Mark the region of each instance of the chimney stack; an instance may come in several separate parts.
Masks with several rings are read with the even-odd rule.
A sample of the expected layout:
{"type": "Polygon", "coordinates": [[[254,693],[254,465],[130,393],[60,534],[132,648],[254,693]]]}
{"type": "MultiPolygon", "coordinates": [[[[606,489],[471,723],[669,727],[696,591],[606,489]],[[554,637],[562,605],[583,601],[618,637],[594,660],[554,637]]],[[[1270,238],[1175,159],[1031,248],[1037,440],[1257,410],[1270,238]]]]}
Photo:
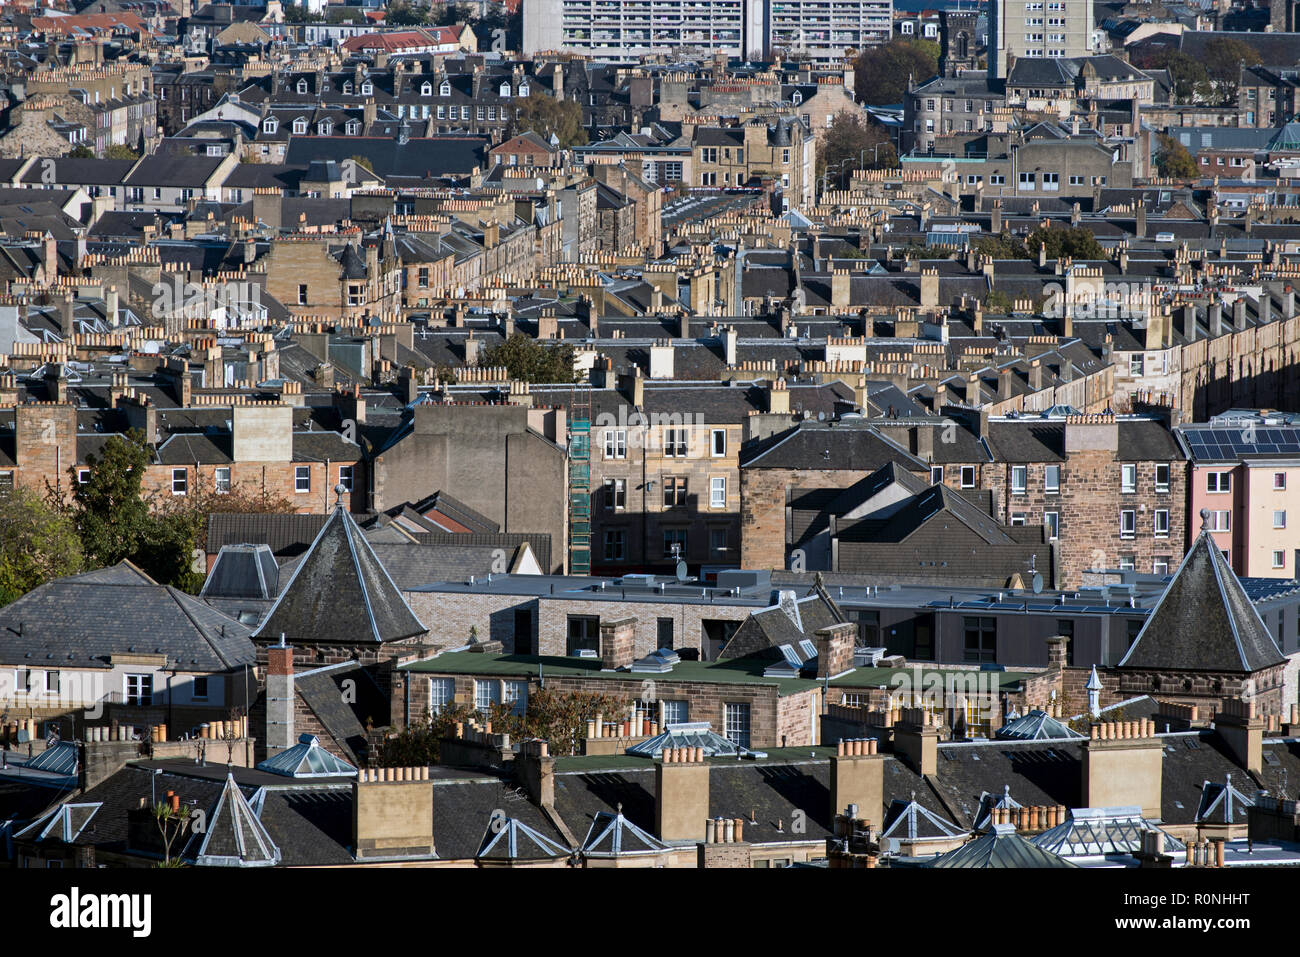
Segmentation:
{"type": "Polygon", "coordinates": [[[396,860],[431,857],[435,854],[433,828],[433,791],[427,767],[391,767],[361,770],[352,784],[354,857],[359,860],[396,860]]]}
{"type": "Polygon", "coordinates": [[[1256,703],[1233,699],[1225,699],[1214,719],[1215,730],[1238,764],[1253,775],[1260,775],[1263,771],[1262,747],[1265,729],[1265,719],[1256,714],[1256,703]]]}
{"type": "Polygon", "coordinates": [[[1161,816],[1163,744],[1156,736],[1155,723],[1151,718],[1143,718],[1129,721],[1103,722],[1092,726],[1090,739],[1083,743],[1082,782],[1081,791],[1085,807],[1139,806],[1143,816],[1159,820],[1161,816]]]}
{"type": "Polygon", "coordinates": [[[266,699],[266,750],[269,758],[295,745],[295,689],[293,655],[293,647],[283,646],[268,647],[266,699]]]}
{"type": "Polygon", "coordinates": [[[709,766],[701,748],[665,748],[661,761],[656,764],[656,835],[662,841],[701,841],[705,836],[705,822],[709,814],[709,766]]]}
{"type": "Polygon", "coordinates": [[[872,738],[853,740],[841,740],[837,746],[837,753],[831,756],[830,781],[831,817],[851,805],[856,805],[870,822],[883,813],[884,800],[883,771],[885,755],[878,753],[878,741],[872,738]]]}
{"type": "Polygon", "coordinates": [[[635,659],[635,631],[637,620],[634,616],[611,621],[601,620],[599,631],[599,639],[602,667],[602,671],[613,671],[630,666],[635,659]]]}
{"type": "Polygon", "coordinates": [[[937,773],[937,757],[938,729],[933,725],[931,716],[921,708],[903,708],[901,721],[894,726],[894,751],[923,776],[931,776],[937,773]]]}

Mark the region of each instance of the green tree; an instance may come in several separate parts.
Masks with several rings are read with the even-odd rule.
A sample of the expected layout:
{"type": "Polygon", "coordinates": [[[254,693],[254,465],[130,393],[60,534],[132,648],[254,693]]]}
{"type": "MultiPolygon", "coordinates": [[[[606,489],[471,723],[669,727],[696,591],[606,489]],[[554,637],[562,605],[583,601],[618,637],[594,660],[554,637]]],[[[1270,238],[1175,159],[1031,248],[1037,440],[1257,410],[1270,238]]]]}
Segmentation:
{"type": "Polygon", "coordinates": [[[1219,96],[1223,102],[1235,102],[1241,67],[1260,64],[1261,58],[1257,50],[1247,42],[1233,37],[1215,37],[1206,43],[1204,57],[1205,69],[1219,96]]]}
{"type": "Polygon", "coordinates": [[[0,605],[8,604],[29,591],[50,580],[79,572],[83,566],[82,548],[74,525],[69,515],[29,489],[16,488],[0,496],[0,605]]]}
{"type": "Polygon", "coordinates": [[[110,145],[105,151],[105,158],[117,160],[137,160],[141,154],[127,145],[110,145]]]}
{"type": "Polygon", "coordinates": [[[1040,246],[1045,247],[1048,260],[1063,258],[1086,260],[1106,259],[1106,254],[1091,231],[1083,227],[1070,227],[1053,224],[1033,231],[1026,239],[1025,246],[1031,258],[1038,256],[1040,246]]]}
{"type": "Polygon", "coordinates": [[[587,134],[582,124],[582,111],[580,105],[570,100],[558,100],[546,93],[533,89],[526,98],[514,102],[520,113],[512,122],[512,135],[524,132],[531,131],[548,140],[552,134],[556,136],[562,149],[585,145],[587,141],[587,134]]]}
{"type": "Polygon", "coordinates": [[[321,15],[310,11],[305,4],[291,2],[283,6],[284,22],[295,24],[320,21],[324,19],[321,15]]]}
{"type": "Polygon", "coordinates": [[[907,90],[909,78],[917,84],[938,75],[939,44],[924,40],[896,38],[885,45],[865,49],[854,62],[856,94],[860,101],[872,105],[892,105],[902,103],[907,90]]]}
{"type": "Polygon", "coordinates": [[[586,736],[587,722],[593,720],[599,712],[611,719],[627,713],[629,704],[626,699],[607,694],[582,691],[563,692],[542,688],[530,690],[526,709],[522,716],[512,712],[508,705],[494,706],[491,716],[493,729],[511,734],[512,739],[539,738],[547,741],[553,754],[561,756],[577,753],[579,741],[586,736]]]}
{"type": "Polygon", "coordinates": [[[151,454],[142,433],[133,430],[126,436],[110,436],[99,455],[88,454],[89,479],[84,483],[73,482],[73,519],[86,559],[95,566],[109,566],[128,559],[157,582],[196,592],[203,580],[203,567],[195,565],[194,552],[202,524],[194,513],[182,512],[153,514],[142,492],[142,482],[151,454]]]}
{"type": "Polygon", "coordinates": [[[897,154],[885,130],[858,112],[843,111],[834,116],[821,141],[818,156],[817,174],[819,179],[825,173],[831,173],[828,181],[843,185],[850,180],[853,169],[897,168],[898,164],[897,154]]]}
{"type": "Polygon", "coordinates": [[[522,333],[515,333],[504,343],[485,351],[480,362],[480,367],[505,367],[511,378],[532,383],[570,383],[576,381],[573,347],[566,345],[545,345],[522,333]]]}
{"type": "Polygon", "coordinates": [[[1134,65],[1146,70],[1168,70],[1172,83],[1172,92],[1176,102],[1186,104],[1209,99],[1213,94],[1213,86],[1205,67],[1199,60],[1179,50],[1171,48],[1160,48],[1144,56],[1134,58],[1134,65]]]}
{"type": "Polygon", "coordinates": [[[1154,158],[1156,166],[1161,176],[1177,179],[1188,180],[1198,178],[1198,169],[1196,163],[1187,148],[1171,136],[1160,134],[1158,138],[1158,146],[1154,158]]]}
{"type": "Polygon", "coordinates": [[[1005,231],[1000,234],[975,237],[971,243],[976,252],[981,253],[993,259],[1030,259],[1030,255],[1023,242],[1005,231]]]}
{"type": "Polygon", "coordinates": [[[405,0],[398,0],[396,2],[389,4],[385,11],[385,21],[388,26],[412,26],[427,25],[430,21],[430,12],[427,6],[411,4],[405,0]]]}
{"type": "Polygon", "coordinates": [[[85,144],[79,144],[65,155],[70,158],[94,158],[95,154],[93,149],[85,144]]]}

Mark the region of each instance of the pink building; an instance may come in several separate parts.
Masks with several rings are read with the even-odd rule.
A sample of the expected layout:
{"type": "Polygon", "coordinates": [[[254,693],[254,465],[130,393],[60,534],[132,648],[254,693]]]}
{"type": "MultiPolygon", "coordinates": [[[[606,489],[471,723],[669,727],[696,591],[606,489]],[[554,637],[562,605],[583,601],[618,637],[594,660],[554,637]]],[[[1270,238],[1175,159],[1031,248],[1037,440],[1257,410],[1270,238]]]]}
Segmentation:
{"type": "Polygon", "coordinates": [[[1224,552],[1237,576],[1291,579],[1297,577],[1297,561],[1300,556],[1300,426],[1286,423],[1292,416],[1229,413],[1208,423],[1183,426],[1175,432],[1189,459],[1188,541],[1200,530],[1202,509],[1207,511],[1213,539],[1224,552]]]}

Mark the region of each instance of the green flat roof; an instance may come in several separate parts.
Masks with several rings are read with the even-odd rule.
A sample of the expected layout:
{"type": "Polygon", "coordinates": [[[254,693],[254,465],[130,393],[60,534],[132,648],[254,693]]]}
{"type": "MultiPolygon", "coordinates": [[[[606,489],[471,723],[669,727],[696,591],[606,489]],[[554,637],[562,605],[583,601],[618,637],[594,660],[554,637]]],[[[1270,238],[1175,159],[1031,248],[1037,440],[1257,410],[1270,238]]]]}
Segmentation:
{"type": "Polygon", "coordinates": [[[401,665],[398,669],[419,673],[455,675],[473,675],[530,678],[538,676],[540,664],[542,676],[603,678],[638,683],[647,680],[665,683],[683,681],[776,686],[780,697],[808,691],[821,685],[818,680],[802,678],[765,678],[763,669],[773,662],[738,659],[711,662],[681,661],[668,672],[601,671],[601,660],[569,657],[504,654],[497,655],[472,652],[450,652],[437,657],[401,665]]]}

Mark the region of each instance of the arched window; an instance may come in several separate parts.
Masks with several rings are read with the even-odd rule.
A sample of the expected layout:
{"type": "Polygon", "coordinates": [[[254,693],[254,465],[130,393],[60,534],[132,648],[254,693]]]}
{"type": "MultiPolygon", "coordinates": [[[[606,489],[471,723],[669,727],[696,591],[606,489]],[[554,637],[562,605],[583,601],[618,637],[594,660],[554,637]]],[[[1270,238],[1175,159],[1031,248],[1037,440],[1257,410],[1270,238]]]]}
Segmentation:
{"type": "Polygon", "coordinates": [[[308,85],[306,79],[300,79],[296,85],[296,92],[299,94],[306,94],[308,91],[308,85]]]}

